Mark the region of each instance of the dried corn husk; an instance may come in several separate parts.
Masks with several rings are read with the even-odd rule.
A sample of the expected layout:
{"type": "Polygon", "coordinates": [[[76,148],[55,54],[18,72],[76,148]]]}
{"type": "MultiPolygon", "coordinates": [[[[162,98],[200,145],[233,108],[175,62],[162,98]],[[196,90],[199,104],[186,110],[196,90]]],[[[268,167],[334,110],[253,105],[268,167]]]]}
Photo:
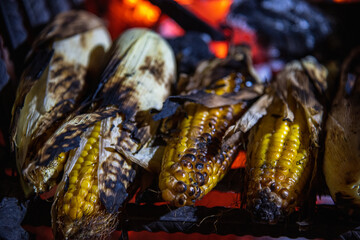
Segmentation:
{"type": "Polygon", "coordinates": [[[101,20],[92,14],[82,11],[73,11],[60,14],[43,31],[34,43],[33,50],[29,59],[30,63],[22,75],[13,108],[12,131],[12,142],[16,155],[17,167],[25,179],[34,186],[36,192],[46,191],[50,187],[54,185],[54,179],[60,172],[53,170],[57,167],[52,165],[52,171],[45,173],[45,169],[36,172],[40,175],[35,178],[27,174],[32,165],[34,156],[45,141],[56,129],[63,120],[76,108],[86,95],[86,91],[92,83],[86,81],[86,76],[91,75],[95,76],[100,73],[101,63],[111,43],[110,35],[101,20]]]}
{"type": "Polygon", "coordinates": [[[328,188],[333,199],[338,206],[346,208],[360,208],[360,120],[359,122],[360,114],[360,48],[356,48],[351,54],[344,63],[342,70],[339,89],[333,103],[332,108],[326,123],[326,129],[327,133],[325,141],[325,149],[323,170],[328,188]]]}
{"type": "Polygon", "coordinates": [[[160,110],[163,102],[169,94],[175,79],[175,62],[172,50],[166,42],[158,35],[148,30],[142,29],[133,29],[125,32],[115,43],[111,51],[111,59],[103,74],[101,83],[93,99],[94,103],[87,112],[73,117],[59,128],[56,132],[44,145],[42,150],[37,157],[37,167],[43,164],[49,164],[55,156],[64,151],[70,151],[63,178],[58,187],[52,209],[52,220],[54,235],[59,238],[80,239],[94,238],[99,239],[108,237],[116,226],[118,210],[132,194],[135,178],[138,172],[138,165],[132,162],[133,161],[149,169],[148,164],[154,153],[148,150],[155,136],[158,124],[151,119],[150,109],[160,110]],[[100,123],[99,148],[99,159],[95,177],[99,189],[97,211],[89,215],[77,215],[71,219],[63,210],[64,197],[68,190],[69,177],[81,153],[84,149],[95,123],[100,123]]]}

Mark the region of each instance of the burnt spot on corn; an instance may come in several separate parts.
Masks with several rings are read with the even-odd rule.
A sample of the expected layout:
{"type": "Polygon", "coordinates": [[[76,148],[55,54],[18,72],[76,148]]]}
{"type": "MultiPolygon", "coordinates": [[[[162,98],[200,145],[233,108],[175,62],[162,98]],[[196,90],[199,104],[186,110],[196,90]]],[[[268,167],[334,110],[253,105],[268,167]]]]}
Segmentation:
{"type": "Polygon", "coordinates": [[[140,66],[139,70],[143,72],[148,71],[153,75],[155,80],[160,84],[162,84],[165,82],[164,75],[164,71],[165,63],[161,60],[157,59],[153,59],[149,56],[148,55],[145,59],[145,61],[144,65],[140,66]]]}
{"type": "Polygon", "coordinates": [[[53,94],[55,99],[60,98],[57,102],[61,102],[61,100],[72,99],[74,95],[79,97],[84,88],[83,87],[85,83],[86,68],[80,64],[75,65],[71,62],[67,62],[67,60],[62,57],[58,57],[59,53],[58,53],[53,57],[58,59],[55,64],[52,60],[52,67],[50,70],[50,78],[48,84],[48,89],[49,93],[53,94]]]}
{"type": "MultiPolygon", "coordinates": [[[[231,147],[225,150],[221,150],[221,140],[228,126],[234,122],[237,116],[241,115],[242,104],[215,108],[210,108],[194,103],[190,103],[184,107],[187,115],[180,121],[177,134],[168,144],[165,150],[159,181],[159,186],[162,193],[163,199],[176,206],[191,205],[210,191],[225,174],[234,158],[237,151],[237,147],[231,147]],[[186,186],[186,190],[180,193],[177,188],[184,185],[186,186]]],[[[219,80],[217,89],[208,90],[210,93],[220,95],[232,91],[235,84],[232,77],[219,80]]]]}
{"type": "Polygon", "coordinates": [[[99,83],[92,100],[94,100],[99,97],[98,94],[102,89],[103,91],[104,86],[115,74],[121,62],[121,59],[119,58],[112,58],[108,64],[106,68],[102,74],[100,83],[99,83]]]}
{"type": "Polygon", "coordinates": [[[260,191],[252,201],[252,207],[253,211],[252,213],[255,221],[259,222],[268,223],[272,223],[278,221],[282,216],[283,215],[280,207],[275,204],[271,199],[271,196],[269,196],[269,191],[263,190],[261,191],[260,191]]]}
{"type": "Polygon", "coordinates": [[[183,156],[182,159],[187,161],[194,162],[196,161],[196,156],[193,154],[195,154],[198,152],[194,149],[190,149],[192,150],[187,150],[192,153],[188,153],[183,156]]]}
{"type": "Polygon", "coordinates": [[[84,11],[67,11],[69,12],[62,13],[57,15],[52,23],[46,26],[42,31],[37,39],[33,44],[36,48],[47,43],[51,42],[56,39],[62,39],[67,38],[86,31],[93,29],[97,27],[103,26],[103,24],[100,20],[96,18],[91,14],[84,11]],[[65,28],[68,31],[64,31],[65,28]]]}
{"type": "Polygon", "coordinates": [[[180,181],[176,183],[174,188],[177,193],[184,193],[187,189],[187,187],[185,183],[181,181],[180,181]]]}
{"type": "Polygon", "coordinates": [[[113,77],[104,87],[102,91],[101,95],[104,96],[101,100],[100,107],[104,107],[108,106],[115,105],[124,116],[124,121],[126,122],[130,120],[134,119],[138,109],[139,95],[136,89],[136,84],[132,82],[127,82],[126,84],[122,81],[125,79],[118,79],[117,77],[113,77]]]}
{"type": "Polygon", "coordinates": [[[131,185],[134,181],[136,175],[137,167],[133,164],[129,164],[123,156],[116,152],[111,152],[107,157],[105,161],[100,165],[99,176],[99,185],[100,197],[101,201],[105,207],[108,212],[115,213],[123,204],[128,197],[128,191],[131,185]]]}

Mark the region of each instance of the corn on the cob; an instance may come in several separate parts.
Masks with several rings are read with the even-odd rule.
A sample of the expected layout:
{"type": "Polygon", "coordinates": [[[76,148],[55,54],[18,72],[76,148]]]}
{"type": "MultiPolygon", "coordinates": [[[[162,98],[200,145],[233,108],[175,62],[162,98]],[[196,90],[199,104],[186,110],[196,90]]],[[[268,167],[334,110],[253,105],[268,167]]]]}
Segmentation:
{"type": "Polygon", "coordinates": [[[348,58],[343,67],[339,89],[326,123],[326,127],[327,133],[325,141],[325,145],[324,164],[323,168],[325,179],[331,195],[334,201],[338,206],[347,210],[360,208],[360,123],[359,119],[360,115],[360,73],[359,69],[360,63],[360,48],[356,48],[348,58]]]}
{"type": "MultiPolygon", "coordinates": [[[[90,109],[88,113],[77,116],[59,129],[56,135],[67,141],[67,133],[72,131],[76,133],[72,138],[80,137],[79,147],[70,151],[63,179],[59,184],[52,209],[53,229],[56,238],[97,239],[107,238],[116,226],[118,210],[131,195],[138,169],[137,165],[131,162],[127,157],[146,147],[152,139],[157,124],[140,119],[138,113],[148,111],[153,108],[161,108],[162,103],[170,93],[170,87],[173,82],[175,74],[175,63],[173,53],[165,41],[156,34],[144,29],[133,29],[124,33],[116,43],[113,50],[110,64],[105,71],[103,84],[96,97],[102,101],[94,103],[94,108],[90,109]],[[108,116],[100,114],[109,109],[116,109],[115,114],[108,116]],[[112,75],[106,75],[109,70],[112,75]],[[81,125],[77,124],[81,118],[81,125]],[[115,61],[116,65],[112,65],[115,61]]],[[[67,143],[63,143],[64,148],[67,143]]]]}
{"type": "Polygon", "coordinates": [[[271,106],[266,116],[260,120],[259,124],[254,136],[250,137],[248,145],[248,162],[247,167],[250,181],[247,192],[247,207],[253,209],[255,215],[258,220],[271,222],[281,216],[281,209],[287,209],[295,204],[305,185],[312,170],[309,160],[309,142],[310,136],[306,125],[306,121],[303,110],[294,105],[295,114],[293,122],[283,119],[276,108],[281,108],[281,104],[276,105],[271,106]]]}
{"type": "Polygon", "coordinates": [[[33,172],[34,156],[46,140],[56,129],[69,113],[73,111],[85,96],[86,90],[91,83],[86,81],[86,74],[95,75],[99,74],[101,64],[94,64],[95,61],[102,61],[111,43],[110,35],[99,18],[89,13],[71,11],[57,16],[55,20],[48,26],[44,30],[34,44],[33,52],[34,60],[24,72],[21,79],[13,109],[13,144],[15,149],[17,165],[20,172],[27,181],[34,186],[36,192],[45,191],[55,185],[57,177],[63,168],[65,159],[64,154],[59,155],[56,161],[52,162],[49,166],[40,168],[33,172]]]}
{"type": "Polygon", "coordinates": [[[76,154],[76,160],[68,177],[67,186],[63,188],[63,191],[57,193],[57,208],[53,210],[55,215],[58,216],[56,226],[62,230],[61,234],[55,235],[62,238],[74,235],[76,230],[76,237],[83,238],[90,235],[93,239],[101,238],[103,235],[107,235],[115,229],[117,221],[116,220],[117,214],[111,213],[107,213],[101,203],[99,195],[98,181],[99,151],[100,122],[97,122],[92,129],[90,127],[90,134],[84,142],[84,147],[76,154]],[[106,229],[101,225],[106,223],[106,229]]]}
{"type": "MultiPolygon", "coordinates": [[[[159,185],[163,199],[176,206],[191,205],[210,191],[224,175],[232,162],[237,151],[236,148],[221,149],[221,141],[227,128],[232,124],[239,115],[243,109],[243,103],[216,108],[208,108],[196,103],[190,103],[185,106],[186,117],[180,121],[178,134],[170,139],[163,155],[162,166],[159,181],[159,185]]],[[[239,84],[233,74],[216,82],[216,87],[206,91],[213,94],[220,95],[232,92],[239,88],[239,84]]]]}
{"type": "MultiPolygon", "coordinates": [[[[309,183],[315,164],[316,151],[315,146],[317,139],[313,138],[314,132],[318,132],[318,128],[311,122],[313,118],[308,115],[309,109],[297,95],[298,87],[303,87],[308,90],[301,90],[305,99],[309,102],[316,101],[312,98],[313,94],[307,87],[310,83],[303,66],[308,63],[301,64],[295,62],[288,65],[285,69],[278,77],[277,82],[282,89],[280,94],[275,94],[273,102],[269,106],[265,115],[250,132],[247,149],[246,178],[247,181],[246,186],[247,190],[246,195],[246,207],[253,215],[257,221],[272,223],[276,222],[284,217],[297,206],[306,201],[305,187],[309,183]]],[[[312,113],[314,114],[321,109],[321,105],[312,113]]],[[[314,69],[317,71],[324,71],[324,68],[314,69]]]]}

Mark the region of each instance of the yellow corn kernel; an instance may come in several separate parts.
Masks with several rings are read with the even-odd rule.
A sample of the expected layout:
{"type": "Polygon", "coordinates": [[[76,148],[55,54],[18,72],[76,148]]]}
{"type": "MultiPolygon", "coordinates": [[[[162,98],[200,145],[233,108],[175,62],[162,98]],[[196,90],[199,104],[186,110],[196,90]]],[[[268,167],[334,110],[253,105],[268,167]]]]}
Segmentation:
{"type": "Polygon", "coordinates": [[[73,221],[92,214],[95,210],[100,207],[95,204],[100,204],[97,200],[98,198],[97,173],[98,160],[99,156],[94,153],[98,153],[99,143],[95,136],[99,137],[100,126],[100,122],[95,124],[91,136],[87,141],[81,155],[74,166],[69,175],[69,186],[62,199],[60,197],[59,203],[63,205],[59,209],[59,214],[64,214],[70,218],[73,221]],[[97,130],[98,134],[92,134],[97,130]]]}

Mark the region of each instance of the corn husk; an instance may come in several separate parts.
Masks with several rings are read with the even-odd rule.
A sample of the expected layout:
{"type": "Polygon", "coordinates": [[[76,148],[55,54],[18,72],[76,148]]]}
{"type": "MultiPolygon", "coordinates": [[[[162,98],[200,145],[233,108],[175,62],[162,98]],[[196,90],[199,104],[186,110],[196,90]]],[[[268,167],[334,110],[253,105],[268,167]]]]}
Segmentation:
{"type": "Polygon", "coordinates": [[[12,142],[16,155],[17,166],[25,181],[33,185],[36,192],[47,191],[55,183],[47,183],[54,175],[60,173],[55,171],[45,173],[46,170],[41,170],[38,174],[42,175],[35,178],[27,174],[34,161],[33,157],[46,140],[86,96],[87,90],[92,83],[87,81],[87,75],[98,75],[102,66],[101,63],[111,43],[110,35],[101,20],[92,14],[82,11],[71,11],[57,16],[54,21],[45,28],[34,43],[32,52],[29,58],[30,63],[22,75],[13,108],[12,131],[12,142]]]}
{"type": "Polygon", "coordinates": [[[175,62],[172,50],[166,42],[158,35],[148,30],[142,29],[133,29],[125,32],[115,43],[112,48],[110,61],[103,74],[101,82],[94,97],[92,106],[86,113],[74,116],[59,128],[52,138],[45,143],[44,147],[38,156],[39,165],[46,164],[55,156],[64,151],[70,151],[63,178],[57,189],[52,209],[52,220],[54,235],[60,238],[68,238],[85,239],[92,238],[99,239],[108,237],[116,226],[118,211],[131,196],[134,188],[134,181],[138,172],[138,166],[135,162],[149,169],[148,164],[153,156],[154,152],[148,150],[152,145],[158,125],[151,117],[150,110],[154,109],[160,110],[163,102],[169,94],[175,79],[175,62]],[[101,121],[99,153],[99,166],[97,171],[99,192],[99,196],[102,206],[101,211],[74,221],[60,214],[61,198],[66,193],[66,185],[71,171],[84,147],[87,138],[95,123],[101,121]]]}
{"type": "Polygon", "coordinates": [[[342,208],[350,209],[355,208],[360,209],[360,121],[359,123],[360,112],[360,47],[352,52],[343,65],[341,74],[340,85],[329,115],[326,124],[326,132],[324,162],[323,169],[327,185],[331,195],[336,204],[342,208]]]}

